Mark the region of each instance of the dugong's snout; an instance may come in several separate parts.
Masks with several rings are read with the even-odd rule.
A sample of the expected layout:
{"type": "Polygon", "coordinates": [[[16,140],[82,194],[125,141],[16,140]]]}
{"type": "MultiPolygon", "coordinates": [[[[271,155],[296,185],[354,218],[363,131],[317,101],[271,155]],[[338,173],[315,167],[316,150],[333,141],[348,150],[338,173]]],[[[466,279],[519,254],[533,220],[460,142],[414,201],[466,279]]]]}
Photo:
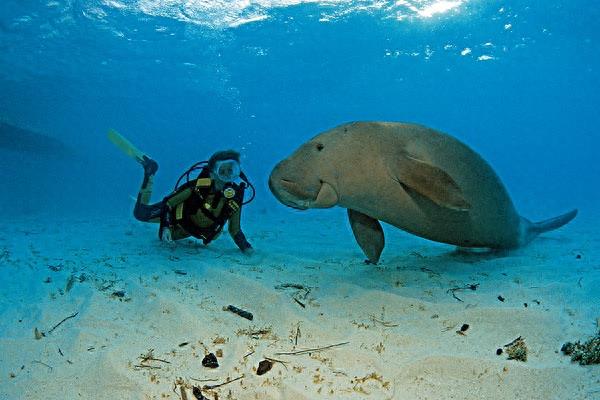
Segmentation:
{"type": "Polygon", "coordinates": [[[313,200],[315,195],[303,189],[300,184],[294,181],[290,176],[286,176],[284,161],[276,165],[269,178],[269,187],[274,196],[282,203],[287,206],[297,209],[304,210],[309,208],[310,201],[313,200]]]}
{"type": "Polygon", "coordinates": [[[294,164],[284,160],[277,165],[272,172],[269,179],[269,186],[272,192],[280,202],[290,207],[301,210],[305,210],[309,208],[327,208],[332,207],[338,204],[339,198],[338,192],[332,184],[321,179],[314,173],[310,174],[305,170],[293,168],[294,164]]]}

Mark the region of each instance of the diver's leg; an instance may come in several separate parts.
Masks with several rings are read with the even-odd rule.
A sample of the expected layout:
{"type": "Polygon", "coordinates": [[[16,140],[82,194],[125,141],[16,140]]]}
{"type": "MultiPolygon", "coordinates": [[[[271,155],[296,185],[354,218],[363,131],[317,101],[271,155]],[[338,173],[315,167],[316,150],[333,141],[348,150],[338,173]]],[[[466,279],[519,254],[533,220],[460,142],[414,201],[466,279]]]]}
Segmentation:
{"type": "Polygon", "coordinates": [[[158,166],[157,162],[146,156],[143,156],[143,160],[140,162],[144,169],[144,178],[138,194],[138,201],[145,205],[149,205],[152,193],[154,176],[158,170],[158,166]]]}
{"type": "Polygon", "coordinates": [[[154,204],[150,204],[153,186],[154,175],[158,169],[158,164],[153,160],[146,156],[145,155],[141,163],[144,169],[144,178],[138,194],[134,210],[134,217],[139,220],[145,222],[160,222],[160,217],[163,207],[163,201],[154,204]]]}
{"type": "Polygon", "coordinates": [[[140,195],[138,195],[138,200],[135,205],[133,213],[135,218],[140,221],[144,222],[148,222],[159,223],[163,209],[164,205],[162,201],[152,204],[144,204],[140,202],[140,195]]]}

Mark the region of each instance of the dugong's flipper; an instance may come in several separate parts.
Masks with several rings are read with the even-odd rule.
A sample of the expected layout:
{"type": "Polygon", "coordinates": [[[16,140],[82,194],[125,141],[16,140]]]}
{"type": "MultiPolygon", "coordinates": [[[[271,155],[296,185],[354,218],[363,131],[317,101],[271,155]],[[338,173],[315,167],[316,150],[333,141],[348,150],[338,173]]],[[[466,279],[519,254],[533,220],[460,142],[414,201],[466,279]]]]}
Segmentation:
{"type": "Polygon", "coordinates": [[[368,259],[369,263],[377,264],[385,244],[384,234],[379,221],[355,210],[348,209],[348,215],[351,227],[355,237],[359,245],[368,259]]]}
{"type": "Polygon", "coordinates": [[[439,206],[459,211],[468,211],[472,206],[465,200],[462,190],[449,174],[436,166],[408,154],[400,154],[395,160],[395,164],[390,167],[393,178],[404,187],[409,189],[427,198],[439,206]]]}

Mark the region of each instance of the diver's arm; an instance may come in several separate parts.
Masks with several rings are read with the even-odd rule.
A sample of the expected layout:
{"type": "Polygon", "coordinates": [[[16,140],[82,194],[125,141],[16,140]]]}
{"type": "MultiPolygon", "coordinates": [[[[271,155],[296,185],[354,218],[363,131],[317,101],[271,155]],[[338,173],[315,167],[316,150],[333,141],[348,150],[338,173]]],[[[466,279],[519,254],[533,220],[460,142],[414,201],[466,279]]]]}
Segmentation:
{"type": "Polygon", "coordinates": [[[241,229],[240,223],[241,219],[241,207],[230,217],[228,224],[228,231],[236,245],[239,247],[242,252],[246,253],[252,251],[252,246],[250,245],[241,229]]]}

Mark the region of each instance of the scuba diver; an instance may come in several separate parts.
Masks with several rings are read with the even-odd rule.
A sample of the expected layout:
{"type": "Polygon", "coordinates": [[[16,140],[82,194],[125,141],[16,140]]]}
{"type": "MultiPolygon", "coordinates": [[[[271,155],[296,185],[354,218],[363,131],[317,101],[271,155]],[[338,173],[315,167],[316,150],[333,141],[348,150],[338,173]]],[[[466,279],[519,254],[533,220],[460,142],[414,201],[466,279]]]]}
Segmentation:
{"type": "Polygon", "coordinates": [[[110,140],[122,150],[141,164],[144,170],[144,176],[133,213],[138,221],[159,223],[158,235],[160,240],[169,242],[194,236],[206,245],[218,237],[227,222],[229,233],[235,243],[244,254],[252,255],[253,249],[241,229],[241,207],[253,200],[255,195],[254,188],[240,168],[240,154],[233,150],[219,151],[212,155],[208,161],[202,161],[193,165],[180,176],[173,191],[162,200],[156,203],[150,203],[154,176],[159,168],[157,162],[141,152],[121,135],[111,130],[108,135],[110,140]],[[244,201],[244,193],[247,186],[253,191],[249,200],[244,201]],[[199,171],[194,179],[191,174],[199,171]]]}

